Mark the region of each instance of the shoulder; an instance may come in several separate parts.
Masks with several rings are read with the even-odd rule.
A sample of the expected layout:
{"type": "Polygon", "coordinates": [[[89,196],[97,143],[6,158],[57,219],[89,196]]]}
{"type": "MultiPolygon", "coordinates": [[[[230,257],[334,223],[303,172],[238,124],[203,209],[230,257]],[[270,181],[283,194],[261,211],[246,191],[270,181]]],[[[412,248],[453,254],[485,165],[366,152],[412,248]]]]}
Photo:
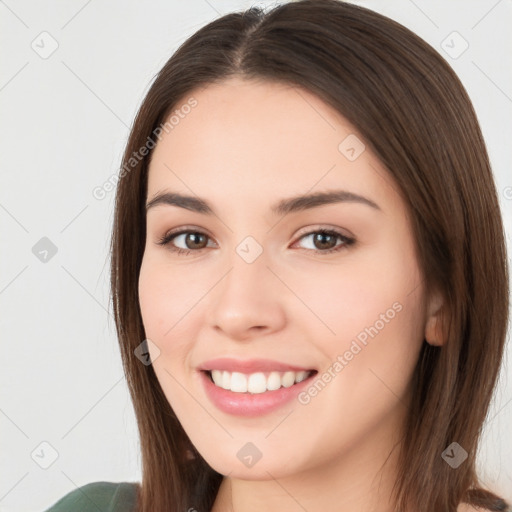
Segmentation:
{"type": "Polygon", "coordinates": [[[106,511],[113,512],[120,511],[124,512],[135,511],[138,485],[137,483],[122,482],[118,483],[112,482],[93,482],[75,489],[64,496],[44,512],[91,512],[106,511]]]}

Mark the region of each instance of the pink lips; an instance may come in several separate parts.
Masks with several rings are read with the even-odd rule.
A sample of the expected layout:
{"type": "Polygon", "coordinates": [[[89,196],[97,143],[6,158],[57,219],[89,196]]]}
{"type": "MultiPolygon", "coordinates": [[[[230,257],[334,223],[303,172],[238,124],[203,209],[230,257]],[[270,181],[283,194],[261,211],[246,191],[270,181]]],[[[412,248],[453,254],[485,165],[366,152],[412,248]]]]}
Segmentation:
{"type": "Polygon", "coordinates": [[[238,372],[248,374],[258,372],[265,372],[276,371],[280,372],[293,371],[308,371],[313,369],[309,368],[286,364],[266,359],[253,359],[245,361],[238,360],[231,358],[217,358],[205,362],[199,366],[199,370],[207,371],[212,370],[223,370],[231,372],[238,372]]]}
{"type": "Polygon", "coordinates": [[[306,387],[310,385],[312,379],[317,372],[316,370],[304,380],[287,388],[283,387],[276,390],[256,394],[248,393],[239,393],[216,386],[212,381],[209,374],[209,370],[223,370],[231,372],[249,373],[277,371],[281,372],[292,371],[308,371],[312,369],[263,359],[255,359],[247,361],[239,361],[229,358],[220,358],[204,362],[198,368],[200,377],[205,393],[214,406],[225,413],[245,417],[254,417],[270,413],[289,403],[306,387]]]}

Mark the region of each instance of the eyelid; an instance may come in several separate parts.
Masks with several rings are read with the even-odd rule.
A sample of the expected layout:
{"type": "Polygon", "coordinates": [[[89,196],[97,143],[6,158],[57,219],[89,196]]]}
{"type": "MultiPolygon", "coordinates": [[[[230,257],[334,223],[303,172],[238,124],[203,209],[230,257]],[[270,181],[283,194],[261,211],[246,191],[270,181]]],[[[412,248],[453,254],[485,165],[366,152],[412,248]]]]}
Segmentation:
{"type": "MultiPolygon", "coordinates": [[[[291,245],[293,246],[303,238],[321,232],[325,232],[330,233],[342,239],[343,243],[332,248],[324,250],[306,249],[301,249],[309,252],[313,251],[318,254],[327,254],[341,250],[341,248],[349,246],[356,242],[356,238],[351,233],[347,234],[343,233],[343,229],[338,227],[322,225],[311,225],[303,228],[295,235],[294,240],[291,245]]],[[[167,231],[160,237],[156,243],[163,246],[170,245],[173,240],[180,235],[192,232],[204,235],[210,240],[216,243],[213,237],[209,234],[207,230],[190,225],[185,225],[167,231]]],[[[186,254],[195,252],[199,252],[207,248],[195,249],[184,249],[172,246],[171,252],[186,254]]]]}
{"type": "MultiPolygon", "coordinates": [[[[347,230],[339,227],[322,224],[312,225],[301,228],[294,238],[300,238],[304,235],[309,234],[316,231],[330,231],[330,230],[338,232],[343,231],[341,234],[348,238],[355,238],[353,234],[347,230]]],[[[166,231],[161,238],[167,237],[173,234],[177,234],[182,233],[188,231],[196,232],[207,235],[211,239],[215,239],[205,229],[192,225],[185,225],[166,231]]]]}
{"type": "MultiPolygon", "coordinates": [[[[181,236],[179,235],[192,232],[202,234],[208,237],[208,238],[216,243],[213,237],[209,233],[208,231],[193,225],[183,225],[183,226],[165,231],[162,236],[157,237],[157,244],[161,245],[165,245],[171,241],[167,242],[165,241],[170,239],[168,238],[174,237],[181,236]]],[[[185,251],[185,249],[176,248],[176,250],[180,250],[185,251]]],[[[192,252],[198,252],[197,250],[192,252]]]]}
{"type": "Polygon", "coordinates": [[[315,225],[310,225],[300,229],[295,237],[298,239],[305,235],[320,231],[332,231],[340,234],[340,235],[350,239],[354,239],[355,237],[351,232],[343,228],[338,227],[333,225],[323,224],[319,224],[315,225]]]}
{"type": "Polygon", "coordinates": [[[161,238],[169,236],[175,234],[181,234],[185,232],[195,232],[207,235],[209,238],[213,239],[213,237],[209,234],[208,230],[203,229],[193,225],[184,225],[182,226],[165,231],[164,235],[161,238]]]}

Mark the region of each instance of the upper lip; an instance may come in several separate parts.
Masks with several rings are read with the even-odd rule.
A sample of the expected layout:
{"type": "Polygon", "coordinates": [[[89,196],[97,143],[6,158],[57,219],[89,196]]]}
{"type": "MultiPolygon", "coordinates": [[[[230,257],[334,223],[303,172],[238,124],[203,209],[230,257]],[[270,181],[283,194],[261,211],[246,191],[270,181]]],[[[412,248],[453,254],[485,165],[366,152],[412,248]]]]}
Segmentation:
{"type": "Polygon", "coordinates": [[[278,371],[282,372],[291,371],[309,371],[314,369],[267,359],[261,359],[239,360],[226,357],[208,360],[198,366],[198,369],[203,371],[216,370],[223,370],[231,372],[250,373],[259,372],[278,371]]]}

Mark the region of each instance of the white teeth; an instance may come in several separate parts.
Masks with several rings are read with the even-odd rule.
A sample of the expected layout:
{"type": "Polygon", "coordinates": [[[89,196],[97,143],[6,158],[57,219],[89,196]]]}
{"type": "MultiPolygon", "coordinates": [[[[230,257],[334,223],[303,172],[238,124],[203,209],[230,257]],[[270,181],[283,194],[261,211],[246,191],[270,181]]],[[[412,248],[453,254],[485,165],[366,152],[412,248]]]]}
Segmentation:
{"type": "Polygon", "coordinates": [[[231,374],[228,372],[224,372],[221,370],[211,370],[212,378],[217,384],[219,386],[225,389],[229,390],[231,386],[231,374]]]}
{"type": "Polygon", "coordinates": [[[247,391],[251,393],[262,393],[266,391],[266,378],[264,374],[260,372],[261,373],[254,373],[249,376],[248,381],[247,391]]]}
{"type": "Polygon", "coordinates": [[[211,373],[212,378],[215,382],[219,382],[222,383],[222,376],[223,372],[220,370],[212,370],[211,373]]]}
{"type": "Polygon", "coordinates": [[[248,383],[246,375],[238,372],[233,372],[231,375],[231,390],[234,392],[247,392],[248,383]]]}
{"type": "Polygon", "coordinates": [[[286,372],[282,378],[282,385],[287,388],[292,386],[295,382],[295,372],[288,371],[290,372],[286,372]]]}
{"type": "Polygon", "coordinates": [[[293,372],[295,371],[280,372],[274,371],[269,373],[268,376],[262,372],[258,372],[251,374],[246,374],[238,372],[231,372],[219,370],[212,370],[210,374],[215,385],[224,389],[239,393],[244,393],[248,392],[254,394],[262,393],[266,391],[272,391],[283,387],[287,388],[306,379],[312,372],[306,371],[293,372]]]}
{"type": "Polygon", "coordinates": [[[225,371],[223,372],[222,373],[222,380],[220,384],[224,389],[229,390],[231,386],[231,375],[229,372],[225,371]]]}
{"type": "Polygon", "coordinates": [[[277,372],[271,372],[267,380],[267,385],[266,383],[267,390],[276,390],[280,388],[281,386],[281,377],[279,373],[277,372]]]}
{"type": "Polygon", "coordinates": [[[296,383],[300,382],[306,379],[308,375],[308,372],[306,371],[300,371],[302,372],[297,372],[297,374],[295,380],[296,383]]]}

